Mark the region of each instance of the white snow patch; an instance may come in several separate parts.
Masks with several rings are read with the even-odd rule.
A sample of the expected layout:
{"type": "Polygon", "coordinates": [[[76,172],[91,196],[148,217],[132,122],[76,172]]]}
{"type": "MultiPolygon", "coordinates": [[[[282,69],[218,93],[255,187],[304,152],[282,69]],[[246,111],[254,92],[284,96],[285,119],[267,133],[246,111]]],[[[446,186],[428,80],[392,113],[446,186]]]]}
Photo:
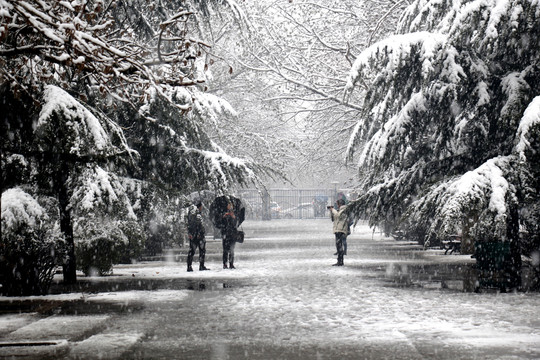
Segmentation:
{"type": "Polygon", "coordinates": [[[34,321],[39,320],[39,315],[36,313],[24,313],[20,314],[0,314],[0,333],[8,333],[16,330],[17,329],[27,325],[34,321]]]}
{"type": "Polygon", "coordinates": [[[98,359],[102,360],[111,359],[118,359],[119,356],[142,338],[145,334],[139,333],[124,334],[122,333],[104,333],[91,336],[91,337],[75,344],[69,354],[75,358],[88,359],[98,359]]]}
{"type": "Polygon", "coordinates": [[[91,302],[107,302],[122,303],[126,304],[136,302],[150,302],[154,303],[163,302],[172,302],[183,301],[188,296],[189,292],[188,290],[167,290],[141,291],[134,290],[132,291],[99,293],[90,295],[84,297],[85,300],[91,302]]]}
{"type": "Polygon", "coordinates": [[[109,315],[78,315],[74,316],[70,315],[54,315],[37,321],[20,328],[9,334],[8,339],[27,339],[38,340],[63,338],[66,334],[65,328],[70,328],[69,335],[74,337],[98,326],[109,319],[109,315]]]}
{"type": "MultiPolygon", "coordinates": [[[[131,291],[106,292],[92,294],[84,293],[71,293],[51,295],[20,297],[8,297],[0,296],[0,301],[34,300],[45,301],[74,301],[81,300],[89,302],[104,302],[123,303],[125,304],[133,302],[160,302],[181,301],[185,299],[190,292],[187,290],[160,290],[146,291],[135,290],[131,291]]],[[[148,268],[148,276],[152,276],[158,268],[162,270],[162,277],[174,275],[174,271],[166,273],[164,267],[148,268]]],[[[130,275],[136,273],[141,277],[145,277],[145,271],[137,271],[133,272],[128,270],[118,272],[125,274],[130,273],[130,275]]],[[[100,278],[96,281],[101,281],[106,282],[112,280],[114,276],[100,278]]],[[[0,325],[2,321],[0,317],[0,325]]],[[[156,272],[159,274],[159,270],[156,272]]]]}

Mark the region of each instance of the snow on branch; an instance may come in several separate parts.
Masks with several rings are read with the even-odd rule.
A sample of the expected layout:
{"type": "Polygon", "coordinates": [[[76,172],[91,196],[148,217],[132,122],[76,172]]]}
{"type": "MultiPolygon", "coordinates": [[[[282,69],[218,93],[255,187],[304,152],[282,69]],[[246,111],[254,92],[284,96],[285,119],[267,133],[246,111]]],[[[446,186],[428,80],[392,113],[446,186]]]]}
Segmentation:
{"type": "Polygon", "coordinates": [[[187,152],[202,157],[203,161],[208,167],[208,172],[209,176],[215,183],[212,185],[222,189],[227,189],[230,185],[230,181],[234,179],[241,180],[255,180],[256,176],[251,167],[247,165],[245,160],[233,157],[227,154],[214,144],[214,145],[218,151],[201,150],[192,148],[186,148],[187,152]]]}
{"type": "Polygon", "coordinates": [[[211,120],[217,124],[218,117],[236,117],[238,114],[228,102],[222,98],[206,93],[198,92],[194,94],[194,109],[203,117],[211,120]]]}
{"type": "Polygon", "coordinates": [[[117,215],[122,214],[128,219],[135,220],[136,216],[130,202],[127,197],[125,189],[116,175],[107,171],[99,166],[85,168],[80,178],[83,182],[76,189],[73,194],[70,201],[73,206],[85,214],[95,212],[96,209],[104,210],[109,213],[117,215]]]}
{"type": "Polygon", "coordinates": [[[469,26],[478,21],[472,21],[474,18],[480,16],[483,24],[482,28],[475,32],[474,39],[478,39],[481,44],[486,44],[497,40],[499,36],[498,28],[500,27],[501,23],[505,26],[510,25],[510,27],[517,25],[513,16],[518,15],[522,10],[519,6],[512,10],[514,0],[476,0],[468,3],[464,6],[459,7],[455,15],[455,19],[451,24],[449,23],[447,31],[450,33],[463,33],[463,26],[469,26]],[[517,9],[518,14],[512,15],[510,19],[507,18],[507,15],[517,9]],[[510,23],[505,23],[509,19],[510,23]]]}
{"type": "Polygon", "coordinates": [[[12,231],[17,232],[20,227],[23,226],[35,227],[40,225],[41,221],[48,218],[46,211],[31,195],[19,188],[12,188],[3,192],[1,196],[1,212],[2,234],[12,231]]]}
{"type": "MultiPolygon", "coordinates": [[[[76,140],[80,140],[87,139],[91,142],[93,146],[89,147],[101,151],[111,145],[109,140],[107,134],[96,117],[87,109],[65,91],[55,86],[50,85],[45,88],[43,96],[44,103],[38,119],[37,128],[45,126],[52,117],[55,112],[61,114],[67,119],[71,120],[80,119],[80,126],[76,123],[71,123],[77,133],[76,140]]],[[[79,153],[81,146],[77,143],[72,146],[72,152],[79,153]]]]}
{"type": "Polygon", "coordinates": [[[417,31],[427,28],[437,32],[448,34],[453,40],[460,39],[459,43],[467,43],[473,47],[480,47],[493,51],[495,46],[504,47],[508,44],[500,40],[505,38],[504,32],[517,34],[521,33],[520,20],[526,7],[536,8],[536,19],[540,14],[540,3],[536,1],[502,0],[482,0],[464,1],[442,0],[415,0],[407,9],[401,18],[399,26],[400,32],[417,31]],[[523,6],[524,2],[528,4],[523,6]]]}
{"type": "Polygon", "coordinates": [[[109,156],[126,152],[131,152],[118,126],[110,122],[102,122],[85,107],[65,91],[53,85],[46,85],[43,95],[43,105],[36,126],[36,132],[50,132],[54,139],[54,134],[66,136],[59,141],[61,141],[63,150],[55,149],[58,151],[65,151],[70,154],[78,156],[86,156],[90,155],[103,156],[109,156]],[[120,140],[120,147],[115,146],[111,140],[114,135],[120,140]]]}
{"type": "MultiPolygon", "coordinates": [[[[108,94],[121,101],[135,103],[143,97],[147,86],[190,86],[202,83],[204,79],[197,78],[192,66],[194,61],[203,59],[208,47],[204,42],[187,37],[186,26],[178,26],[177,22],[194,21],[190,17],[192,13],[179,8],[177,14],[163,22],[159,40],[166,38],[166,54],[161,52],[162,48],[156,38],[145,40],[137,31],[115,21],[115,11],[110,7],[104,9],[102,1],[73,3],[60,1],[46,2],[38,0],[0,0],[0,37],[3,41],[0,50],[0,58],[4,58],[13,71],[0,72],[1,78],[8,78],[15,91],[24,90],[31,96],[38,91],[42,84],[54,81],[68,83],[83,78],[92,91],[108,94]],[[153,54],[157,50],[158,59],[153,54]]],[[[160,25],[156,19],[155,28],[160,25]]]]}
{"type": "MultiPolygon", "coordinates": [[[[387,145],[394,143],[407,143],[406,139],[407,135],[407,130],[415,125],[410,123],[417,117],[411,115],[426,111],[426,99],[423,93],[418,93],[412,95],[408,102],[399,112],[385,123],[368,142],[364,147],[359,160],[359,166],[369,166],[377,162],[390,155],[387,150],[387,145]]],[[[355,146],[355,138],[360,134],[353,134],[348,146],[347,153],[353,154],[355,146]]],[[[357,127],[355,131],[359,131],[357,127]]]]}
{"type": "Polygon", "coordinates": [[[345,95],[350,94],[358,82],[362,79],[371,77],[374,72],[383,71],[387,74],[393,74],[401,66],[414,56],[419,56],[419,60],[422,65],[422,73],[424,77],[427,77],[433,69],[431,63],[448,38],[445,35],[427,32],[417,32],[403,35],[394,35],[371,46],[362,52],[355,61],[351,69],[347,78],[347,83],[345,87],[345,95]]]}
{"type": "Polygon", "coordinates": [[[433,213],[431,230],[443,234],[451,234],[460,231],[465,221],[470,221],[479,218],[483,219],[484,224],[476,224],[477,228],[488,226],[494,234],[504,238],[507,226],[506,222],[509,210],[508,205],[516,201],[514,188],[509,182],[507,177],[511,170],[515,159],[511,156],[501,156],[487,161],[479,167],[460,176],[452,178],[440,184],[435,186],[412,206],[412,218],[421,213],[433,213]],[[428,208],[434,208],[431,212],[428,208]]]}
{"type": "Polygon", "coordinates": [[[533,100],[529,105],[525,111],[522,118],[521,118],[517,132],[517,138],[518,142],[515,149],[521,160],[526,160],[525,151],[531,147],[529,135],[533,127],[537,127],[537,132],[540,125],[540,96],[536,96],[533,100]]]}

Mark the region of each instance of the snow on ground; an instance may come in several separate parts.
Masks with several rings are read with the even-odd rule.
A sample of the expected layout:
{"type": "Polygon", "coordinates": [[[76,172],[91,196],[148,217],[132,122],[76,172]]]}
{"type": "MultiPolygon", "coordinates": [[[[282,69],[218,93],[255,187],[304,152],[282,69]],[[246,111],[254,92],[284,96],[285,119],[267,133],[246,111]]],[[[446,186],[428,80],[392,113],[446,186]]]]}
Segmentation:
{"type": "MultiPolygon", "coordinates": [[[[516,293],[468,293],[443,288],[394,283],[393,279],[407,273],[414,265],[456,262],[470,265],[469,256],[441,255],[440,251],[424,252],[405,242],[399,243],[373,232],[365,226],[357,228],[349,238],[345,267],[332,267],[335,249],[329,220],[299,221],[245,222],[246,242],[236,246],[237,270],[221,269],[221,242],[208,239],[207,266],[213,270],[187,273],[185,263],[169,262],[153,262],[116,266],[113,276],[93,280],[97,282],[111,282],[128,280],[153,281],[183,280],[170,287],[191,283],[205,284],[197,291],[174,288],[149,291],[138,290],[52,295],[40,298],[65,301],[76,300],[95,304],[118,303],[126,305],[144,304],[139,310],[123,315],[94,314],[88,317],[74,316],[84,323],[99,322],[107,323],[107,328],[75,343],[71,352],[81,358],[89,354],[95,355],[98,348],[109,349],[110,358],[134,348],[132,355],[139,358],[165,358],[174,354],[183,358],[225,358],[239,348],[248,349],[264,347],[277,348],[326,349],[335,355],[359,354],[367,348],[373,349],[374,358],[392,349],[404,352],[402,358],[481,359],[540,358],[540,294],[516,293]]],[[[0,315],[0,329],[7,328],[10,336],[26,329],[28,337],[37,336],[42,329],[34,314],[0,315]]],[[[73,323],[63,322],[64,329],[77,326],[73,323]]],[[[240,358],[254,355],[246,350],[240,358]]],[[[271,358],[263,353],[254,357],[271,358]]],[[[7,298],[0,298],[1,305],[7,298]]]]}
{"type": "Polygon", "coordinates": [[[7,337],[8,339],[21,340],[40,340],[64,338],[66,334],[66,329],[69,329],[70,334],[79,333],[94,327],[108,319],[109,315],[64,315],[60,316],[52,316],[44,318],[20,328],[10,333],[7,337]]]}
{"type": "Polygon", "coordinates": [[[98,358],[103,360],[112,359],[116,359],[124,353],[126,348],[127,347],[131,346],[141,339],[144,334],[142,333],[129,334],[115,333],[107,333],[105,334],[97,334],[76,344],[70,352],[70,356],[73,358],[78,358],[83,359],[87,358],[89,353],[91,353],[93,358],[98,358]]]}

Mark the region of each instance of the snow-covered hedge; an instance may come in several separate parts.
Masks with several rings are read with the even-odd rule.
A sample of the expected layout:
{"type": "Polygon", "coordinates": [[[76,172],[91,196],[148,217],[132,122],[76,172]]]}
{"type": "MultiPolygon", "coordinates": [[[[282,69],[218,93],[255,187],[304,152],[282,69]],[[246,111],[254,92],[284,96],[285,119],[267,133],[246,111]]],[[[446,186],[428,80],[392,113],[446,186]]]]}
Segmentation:
{"type": "Polygon", "coordinates": [[[91,218],[83,222],[79,222],[75,228],[75,233],[76,241],[75,248],[77,263],[77,268],[83,272],[86,276],[101,276],[111,274],[113,269],[113,265],[133,259],[137,259],[141,254],[144,245],[144,237],[142,229],[135,221],[113,221],[103,218],[99,219],[95,218],[91,218]]]}
{"type": "Polygon", "coordinates": [[[45,208],[31,195],[20,188],[11,188],[2,193],[1,202],[1,229],[0,252],[0,293],[7,295],[20,295],[43,294],[47,292],[55,272],[56,266],[56,248],[61,242],[60,232],[54,221],[51,220],[45,208]]]}

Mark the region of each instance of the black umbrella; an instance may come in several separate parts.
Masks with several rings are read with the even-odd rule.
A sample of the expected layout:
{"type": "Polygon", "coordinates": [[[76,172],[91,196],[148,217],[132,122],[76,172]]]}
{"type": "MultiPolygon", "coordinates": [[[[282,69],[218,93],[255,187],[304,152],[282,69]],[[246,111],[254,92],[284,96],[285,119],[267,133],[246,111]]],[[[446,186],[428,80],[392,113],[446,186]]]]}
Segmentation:
{"type": "Polygon", "coordinates": [[[209,213],[210,218],[216,228],[222,229],[224,226],[223,220],[223,216],[227,211],[227,206],[230,202],[233,206],[233,211],[235,215],[237,222],[236,226],[238,226],[244,221],[245,217],[245,208],[241,200],[233,196],[229,195],[225,195],[214,198],[215,199],[210,206],[209,213]]]}

